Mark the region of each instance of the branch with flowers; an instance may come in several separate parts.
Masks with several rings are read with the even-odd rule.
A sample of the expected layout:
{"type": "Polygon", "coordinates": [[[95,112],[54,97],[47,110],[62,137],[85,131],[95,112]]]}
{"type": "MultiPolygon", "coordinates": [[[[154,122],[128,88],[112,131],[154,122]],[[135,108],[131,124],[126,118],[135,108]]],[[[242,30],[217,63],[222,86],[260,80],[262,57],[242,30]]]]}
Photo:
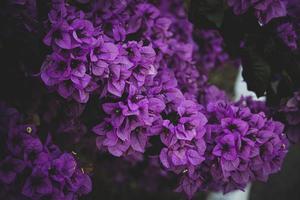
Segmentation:
{"type": "Polygon", "coordinates": [[[119,188],[109,187],[116,199],[123,185],[127,185],[134,192],[138,190],[152,192],[170,191],[175,188],[177,192],[182,192],[190,199],[199,191],[221,191],[225,193],[238,189],[242,190],[252,181],[267,181],[269,176],[280,170],[290,144],[299,142],[299,82],[300,58],[299,54],[300,8],[296,0],[193,0],[185,2],[178,0],[53,0],[46,2],[34,0],[8,0],[0,3],[0,21],[3,28],[0,32],[0,57],[3,65],[1,74],[0,133],[0,199],[14,199],[53,200],[98,199],[97,192],[102,185],[111,184],[119,188]],[[225,65],[235,69],[241,65],[247,86],[259,96],[266,96],[266,103],[254,100],[250,97],[243,97],[235,103],[227,92],[210,81],[211,74],[225,65]]]}

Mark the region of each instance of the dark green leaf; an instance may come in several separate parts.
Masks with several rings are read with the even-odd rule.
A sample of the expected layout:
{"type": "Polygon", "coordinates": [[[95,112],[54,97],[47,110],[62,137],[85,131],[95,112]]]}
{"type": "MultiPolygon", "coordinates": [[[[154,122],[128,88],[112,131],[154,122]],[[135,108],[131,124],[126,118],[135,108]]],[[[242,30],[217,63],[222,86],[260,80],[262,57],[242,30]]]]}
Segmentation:
{"type": "Polygon", "coordinates": [[[220,29],[226,45],[226,49],[230,54],[231,56],[235,56],[239,57],[241,49],[240,48],[241,40],[242,42],[245,36],[246,35],[258,35],[260,31],[261,28],[257,21],[256,17],[248,13],[245,14],[237,17],[232,11],[233,10],[229,9],[225,11],[225,13],[222,25],[220,29]]]}
{"type": "Polygon", "coordinates": [[[192,23],[197,27],[200,28],[205,27],[203,28],[212,28],[212,26],[220,27],[223,21],[224,13],[224,12],[226,8],[225,4],[223,0],[191,0],[189,12],[189,18],[192,23]]]}
{"type": "Polygon", "coordinates": [[[269,65],[258,52],[256,48],[250,47],[248,47],[243,50],[242,60],[243,70],[243,76],[247,84],[248,90],[254,91],[258,97],[265,95],[265,93],[270,84],[271,74],[271,69],[269,65]]]}

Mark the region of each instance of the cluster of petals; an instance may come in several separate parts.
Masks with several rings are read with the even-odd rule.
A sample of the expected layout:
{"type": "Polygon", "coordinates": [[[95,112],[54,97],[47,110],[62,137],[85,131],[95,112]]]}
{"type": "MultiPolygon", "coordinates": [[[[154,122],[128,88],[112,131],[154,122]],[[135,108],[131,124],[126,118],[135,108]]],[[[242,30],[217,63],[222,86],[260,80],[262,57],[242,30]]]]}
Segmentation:
{"type": "Polygon", "coordinates": [[[195,166],[199,166],[204,159],[204,152],[206,147],[203,138],[205,131],[204,125],[206,124],[207,120],[205,116],[201,113],[194,102],[187,100],[180,104],[176,111],[171,113],[167,115],[167,119],[163,121],[163,126],[161,131],[160,138],[162,142],[166,147],[163,148],[160,153],[160,159],[165,168],[172,170],[175,172],[180,172],[188,169],[192,170],[195,166]]]}
{"type": "Polygon", "coordinates": [[[206,70],[208,71],[219,66],[220,66],[229,60],[229,55],[225,51],[224,46],[224,42],[222,37],[218,30],[214,29],[202,29],[200,30],[195,30],[194,32],[194,36],[196,40],[199,45],[199,55],[198,63],[203,71],[206,70]]]}
{"type": "Polygon", "coordinates": [[[287,7],[287,2],[284,0],[227,0],[227,4],[231,7],[232,7],[233,11],[236,15],[240,15],[245,13],[249,10],[251,9],[253,10],[255,15],[259,21],[260,23],[265,24],[272,20],[274,18],[276,18],[284,16],[287,14],[287,10],[286,5],[287,7]]]}
{"type": "MultiPolygon", "coordinates": [[[[125,38],[127,33],[129,36],[133,30],[125,30],[125,25],[129,26],[128,24],[124,24],[124,27],[120,27],[121,23],[128,23],[129,18],[122,18],[123,21],[116,22],[116,27],[111,24],[118,19],[108,19],[116,16],[95,16],[102,8],[104,13],[111,9],[110,6],[115,6],[106,2],[98,2],[91,11],[86,13],[70,5],[63,1],[57,3],[53,3],[53,8],[49,14],[50,30],[44,39],[44,43],[52,48],[52,53],[47,56],[41,69],[41,77],[45,84],[53,88],[63,97],[67,99],[71,98],[81,103],[85,103],[88,101],[90,94],[94,92],[103,95],[112,95],[116,97],[121,97],[127,86],[127,82],[132,82],[139,87],[143,85],[146,77],[149,74],[155,73],[154,65],[155,52],[152,46],[141,40],[143,39],[132,41],[125,38]],[[113,28],[107,28],[110,24],[113,28]]],[[[136,18],[140,18],[142,13],[143,6],[141,5],[136,14],[136,18]]],[[[125,6],[121,4],[117,6],[125,6]]],[[[122,9],[118,7],[114,9],[122,9]]],[[[116,4],[117,2],[111,3],[116,4]]]]}
{"type": "MultiPolygon", "coordinates": [[[[133,86],[130,87],[128,98],[125,100],[112,103],[104,103],[102,107],[107,117],[98,125],[94,127],[93,131],[98,135],[97,140],[98,149],[106,149],[115,156],[128,155],[132,153],[144,153],[146,148],[150,145],[149,142],[150,137],[159,136],[162,143],[167,146],[161,151],[164,152],[170,148],[179,148],[178,145],[189,146],[193,146],[192,142],[198,138],[201,144],[198,149],[200,156],[205,149],[202,138],[204,133],[204,126],[206,122],[206,118],[200,111],[200,105],[191,100],[187,100],[177,87],[177,83],[174,74],[168,69],[158,70],[158,74],[153,80],[146,83],[148,88],[144,91],[139,91],[133,86]],[[189,145],[184,143],[192,143],[189,145]]],[[[198,148],[194,145],[196,149],[198,148]]]]}
{"type": "Polygon", "coordinates": [[[267,105],[265,101],[263,100],[257,100],[255,99],[251,96],[241,96],[241,97],[238,101],[233,104],[238,107],[242,107],[249,108],[252,113],[256,114],[261,112],[265,113],[265,114],[267,117],[272,116],[271,109],[267,107],[267,105]]]}
{"type": "Polygon", "coordinates": [[[1,144],[3,144],[1,147],[0,172],[0,180],[1,190],[0,195],[1,199],[47,199],[52,200],[63,199],[74,200],[83,195],[91,192],[91,181],[88,175],[83,172],[78,165],[75,157],[71,153],[63,152],[52,142],[49,134],[44,143],[40,140],[36,125],[30,124],[23,123],[23,117],[15,109],[7,107],[2,101],[0,107],[1,115],[0,122],[1,130],[0,128],[1,144]]]}
{"type": "Polygon", "coordinates": [[[221,191],[225,193],[237,189],[243,190],[250,182],[257,180],[262,181],[266,181],[270,175],[279,171],[281,167],[284,158],[287,152],[288,142],[286,135],[283,133],[284,127],[282,123],[267,118],[263,112],[256,113],[252,113],[248,107],[238,107],[232,104],[221,101],[212,103],[208,104],[206,108],[208,119],[207,130],[204,137],[206,144],[205,159],[200,167],[195,170],[191,173],[187,173],[182,179],[180,189],[185,191],[190,196],[199,189],[205,189],[221,191]]]}
{"type": "MultiPolygon", "coordinates": [[[[136,29],[126,30],[131,32],[125,34],[123,41],[115,38],[115,42],[121,45],[127,53],[124,57],[133,65],[133,69],[127,80],[122,94],[113,96],[102,93],[102,97],[106,103],[101,105],[105,115],[101,123],[95,126],[93,130],[97,135],[97,145],[100,150],[108,151],[115,156],[121,156],[138,155],[145,152],[146,148],[151,146],[150,138],[159,136],[166,147],[161,152],[174,151],[184,146],[190,149],[182,160],[177,162],[186,162],[180,166],[189,165],[190,161],[187,161],[187,156],[203,155],[205,147],[202,137],[204,133],[205,117],[200,110],[200,105],[195,102],[200,85],[198,79],[202,79],[196,67],[194,55],[197,49],[192,34],[193,29],[183,12],[172,13],[174,8],[183,9],[175,3],[162,2],[158,4],[143,3],[131,4],[124,4],[122,10],[116,10],[121,16],[130,14],[131,18],[120,19],[116,16],[107,16],[106,21],[99,21],[99,23],[106,23],[110,20],[114,22],[118,21],[126,27],[131,27],[131,19],[136,19],[136,29]],[[143,46],[144,41],[148,42],[147,47],[143,46]],[[127,42],[128,37],[133,40],[127,42]],[[143,13],[143,18],[138,17],[143,13]],[[170,130],[170,135],[165,131],[170,130]],[[148,53],[153,50],[153,54],[148,53]]],[[[191,161],[200,164],[202,157],[197,161],[191,161]]],[[[167,163],[168,157],[162,162],[167,163]]],[[[111,36],[115,35],[110,31],[111,36]]]]}
{"type": "MultiPolygon", "coordinates": [[[[270,174],[277,172],[287,151],[287,143],[282,124],[267,118],[263,112],[255,111],[260,109],[259,105],[247,100],[247,105],[242,105],[244,101],[239,104],[221,103],[217,100],[228,100],[224,92],[212,85],[207,84],[206,72],[210,69],[227,61],[228,56],[224,51],[222,38],[216,30],[200,30],[193,35],[193,26],[187,19],[182,4],[177,1],[110,0],[96,1],[78,1],[80,6],[73,6],[72,1],[52,0],[52,9],[48,16],[48,32],[44,38],[44,42],[50,49],[50,53],[45,60],[41,69],[41,78],[46,85],[66,99],[72,99],[80,103],[88,103],[91,96],[96,96],[101,114],[97,123],[92,129],[96,136],[96,145],[99,151],[107,152],[116,157],[134,158],[139,160],[145,156],[147,148],[155,146],[151,139],[158,141],[159,160],[165,170],[174,172],[180,176],[181,181],[177,191],[183,191],[190,197],[200,189],[222,190],[226,192],[236,189],[242,189],[252,180],[266,180],[270,174]],[[192,37],[196,35],[204,46],[198,46],[192,37]],[[207,70],[197,69],[197,65],[207,70]],[[248,108],[251,103],[253,110],[248,108]]],[[[284,4],[279,0],[245,1],[227,0],[236,14],[243,14],[252,6],[260,22],[264,24],[276,17],[282,16],[285,12],[284,4]]]]}

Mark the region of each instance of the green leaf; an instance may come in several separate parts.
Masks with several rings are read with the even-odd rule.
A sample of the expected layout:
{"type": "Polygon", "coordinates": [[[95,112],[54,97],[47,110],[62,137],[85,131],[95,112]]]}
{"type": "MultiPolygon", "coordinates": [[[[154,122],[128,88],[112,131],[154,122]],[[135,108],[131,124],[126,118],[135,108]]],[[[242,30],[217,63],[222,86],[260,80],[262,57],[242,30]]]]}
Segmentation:
{"type": "Polygon", "coordinates": [[[226,9],[226,5],[223,0],[191,0],[189,12],[189,18],[192,23],[197,27],[202,27],[203,25],[203,18],[213,24],[217,27],[221,27],[223,21],[225,9],[226,9]]]}
{"type": "Polygon", "coordinates": [[[247,84],[248,91],[249,90],[254,91],[258,97],[263,96],[264,96],[270,84],[271,74],[271,68],[264,58],[259,54],[256,48],[250,47],[246,47],[243,51],[242,59],[243,71],[243,77],[247,84]]]}

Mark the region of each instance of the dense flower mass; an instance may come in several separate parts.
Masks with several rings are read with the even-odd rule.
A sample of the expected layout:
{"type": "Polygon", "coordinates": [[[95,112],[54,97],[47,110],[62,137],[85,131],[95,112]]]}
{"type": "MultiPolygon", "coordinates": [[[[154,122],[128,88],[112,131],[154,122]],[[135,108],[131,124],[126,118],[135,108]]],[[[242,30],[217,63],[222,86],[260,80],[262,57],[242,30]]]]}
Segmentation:
{"type": "Polygon", "coordinates": [[[89,95],[99,87],[102,95],[109,94],[120,98],[128,87],[127,82],[130,81],[138,87],[144,86],[146,76],[155,74],[154,60],[156,55],[154,50],[152,44],[144,44],[147,38],[133,38],[136,40],[126,39],[126,35],[130,36],[142,29],[142,25],[149,26],[146,23],[142,24],[142,20],[133,26],[133,19],[140,19],[144,12],[149,12],[151,17],[149,24],[153,23],[153,19],[162,21],[158,30],[167,29],[170,22],[157,18],[157,10],[149,4],[142,3],[136,7],[136,13],[131,13],[125,10],[127,3],[118,5],[112,8],[116,2],[109,3],[105,2],[98,2],[92,5],[94,9],[87,13],[81,11],[61,1],[60,3],[53,5],[53,9],[50,13],[49,18],[51,29],[44,39],[45,44],[51,46],[54,52],[47,57],[42,68],[41,76],[44,82],[49,86],[55,87],[59,94],[65,98],[72,98],[82,103],[86,103],[89,99],[89,95]],[[97,11],[102,11],[103,13],[114,12],[110,9],[115,9],[116,14],[123,14],[128,16],[121,19],[116,15],[109,14],[98,16],[97,11]]]}
{"type": "Polygon", "coordinates": [[[286,1],[284,0],[227,0],[228,6],[232,7],[233,11],[236,15],[240,15],[246,13],[249,9],[253,9],[254,13],[257,18],[262,24],[266,24],[274,18],[285,16],[287,12],[286,9],[286,1]]]}
{"type": "Polygon", "coordinates": [[[203,155],[205,148],[205,143],[203,139],[203,136],[205,132],[204,126],[207,121],[204,115],[200,113],[194,102],[190,101],[185,101],[181,104],[180,104],[175,113],[171,113],[168,115],[174,119],[172,120],[163,120],[163,127],[160,136],[162,142],[166,147],[162,149],[160,155],[160,159],[162,163],[166,168],[170,168],[175,171],[199,165],[204,159],[203,155]]]}
{"type": "Polygon", "coordinates": [[[211,29],[207,30],[203,29],[205,30],[195,30],[194,36],[196,40],[199,45],[199,57],[198,64],[203,68],[207,70],[217,67],[225,63],[225,62],[229,60],[229,55],[225,52],[224,47],[224,43],[223,39],[218,30],[211,29]]]}
{"type": "MultiPolygon", "coordinates": [[[[41,76],[42,80],[66,99],[74,99],[81,103],[88,103],[91,94],[99,95],[101,108],[104,114],[100,123],[93,128],[93,132],[97,135],[96,143],[99,150],[108,152],[114,156],[137,160],[141,160],[146,150],[152,146],[150,139],[159,136],[160,140],[164,147],[160,151],[160,161],[165,168],[178,174],[183,172],[182,181],[186,176],[186,171],[192,177],[204,163],[209,163],[209,153],[204,153],[211,151],[211,141],[206,141],[210,125],[205,128],[207,120],[203,113],[203,106],[199,104],[198,100],[204,104],[222,99],[227,99],[226,95],[213,86],[208,86],[205,74],[212,68],[223,63],[228,59],[228,55],[224,52],[222,38],[216,30],[198,30],[194,35],[202,46],[197,47],[193,39],[193,28],[186,18],[183,9],[178,2],[153,4],[140,1],[117,3],[117,1],[100,1],[87,4],[91,9],[84,12],[71,5],[61,2],[54,4],[49,15],[50,30],[44,39],[44,43],[52,48],[53,53],[47,57],[42,67],[41,76]],[[206,69],[203,74],[199,74],[196,63],[206,69]],[[204,94],[199,97],[200,90],[204,94]]],[[[236,136],[234,132],[226,132],[216,145],[216,150],[210,153],[217,157],[223,157],[221,145],[229,145],[229,153],[224,154],[224,159],[229,162],[236,160],[237,152],[236,136]]],[[[241,124],[241,135],[246,135],[249,125],[238,116],[231,121],[230,117],[235,117],[234,112],[227,120],[220,122],[219,129],[226,123],[236,123],[237,127],[241,124]]],[[[273,16],[265,15],[266,9],[274,9],[269,7],[263,8],[257,4],[256,8],[258,17],[265,22],[269,21],[273,16]]],[[[229,171],[218,187],[210,187],[214,189],[228,191],[226,184],[231,185],[230,181],[226,182],[229,171]]],[[[238,188],[242,189],[248,182],[257,178],[253,176],[238,185],[229,189],[238,188]]],[[[263,145],[249,145],[257,150],[263,145]]],[[[192,192],[185,188],[185,192],[190,195],[196,191],[192,192]]],[[[258,114],[262,119],[266,121],[264,115],[258,114]]],[[[258,127],[254,123],[251,130],[258,127]]],[[[270,172],[261,176],[267,177],[270,172]]],[[[194,184],[199,186],[204,184],[194,184]]]]}
{"type": "Polygon", "coordinates": [[[255,114],[262,112],[266,114],[267,117],[271,116],[271,110],[269,109],[268,108],[265,101],[261,100],[255,100],[252,96],[248,96],[246,97],[242,96],[236,103],[235,101],[235,106],[240,107],[244,107],[250,109],[251,112],[255,114]]]}
{"type": "MultiPolygon", "coordinates": [[[[197,94],[201,85],[201,80],[206,81],[205,77],[201,77],[195,65],[194,55],[197,45],[193,42],[192,27],[183,14],[176,15],[170,12],[175,8],[184,9],[177,5],[164,2],[158,5],[142,2],[118,4],[116,0],[109,3],[98,2],[90,12],[82,14],[94,27],[96,35],[89,35],[91,39],[84,45],[79,45],[68,31],[66,38],[71,38],[71,44],[66,49],[64,43],[69,40],[64,38],[63,46],[60,40],[53,39],[55,30],[49,32],[44,41],[51,45],[54,51],[58,50],[55,54],[48,57],[50,62],[58,55],[64,62],[65,53],[77,48],[81,52],[87,52],[81,56],[85,63],[80,64],[80,68],[89,68],[80,71],[91,78],[86,79],[96,84],[93,90],[89,90],[85,98],[79,99],[77,93],[80,89],[75,84],[71,68],[67,66],[72,63],[63,62],[63,73],[56,74],[57,69],[62,69],[56,63],[50,64],[46,59],[41,74],[42,78],[47,85],[52,86],[58,91],[60,95],[67,98],[71,97],[80,102],[87,102],[90,93],[97,94],[107,103],[100,103],[104,113],[103,121],[92,129],[97,135],[97,147],[102,151],[107,151],[116,156],[133,156],[138,157],[151,145],[149,141],[150,137],[158,135],[164,129],[170,129],[177,136],[178,140],[191,141],[197,136],[200,141],[206,119],[198,108],[200,105],[196,103],[197,94]],[[58,85],[67,83],[69,87],[76,89],[66,90],[58,85]],[[69,95],[64,91],[76,91],[69,95]],[[100,15],[98,11],[107,14],[100,15]]],[[[161,136],[163,143],[171,139],[161,136]]],[[[76,9],[70,6],[65,8],[72,10],[76,9]]],[[[52,12],[57,12],[55,7],[52,12]]],[[[199,149],[200,155],[203,149],[199,149]]],[[[56,26],[52,25],[54,30],[56,26]]]]}
{"type": "Polygon", "coordinates": [[[221,90],[221,89],[214,85],[206,84],[205,87],[202,88],[200,92],[199,99],[198,97],[198,102],[203,105],[208,105],[206,104],[214,102],[223,100],[221,101],[229,102],[229,98],[225,92],[226,91],[221,90]]]}
{"type": "MultiPolygon", "coordinates": [[[[20,114],[17,110],[0,103],[0,193],[0,199],[24,199],[75,200],[91,192],[91,181],[88,170],[95,173],[92,180],[101,182],[99,174],[122,185],[136,186],[137,181],[144,190],[152,191],[160,187],[161,178],[171,179],[175,176],[180,179],[177,191],[183,191],[190,199],[197,191],[208,190],[228,192],[235,189],[243,190],[249,182],[257,180],[266,181],[269,175],[278,171],[287,152],[288,143],[281,123],[270,119],[272,115],[264,103],[245,97],[234,103],[224,91],[209,82],[209,75],[216,67],[230,63],[231,56],[226,45],[221,28],[216,26],[201,28],[193,25],[189,20],[182,0],[121,0],[53,0],[44,4],[34,0],[15,0],[4,3],[6,9],[0,9],[0,16],[5,16],[11,11],[10,25],[5,26],[5,31],[0,33],[0,56],[11,61],[12,68],[5,68],[7,75],[14,74],[15,78],[10,83],[22,78],[14,93],[20,93],[21,99],[5,91],[4,99],[25,114],[20,114]],[[32,47],[26,44],[33,44],[32,49],[38,52],[37,62],[28,61],[22,55],[32,47]],[[29,35],[22,43],[23,35],[29,35]],[[133,178],[136,184],[128,184],[133,178]],[[121,157],[113,160],[110,156],[121,157]],[[42,82],[44,87],[38,86],[42,82]]],[[[275,23],[276,30],[265,31],[275,33],[274,42],[279,41],[295,53],[298,49],[298,33],[300,25],[296,17],[298,10],[283,0],[227,0],[230,9],[238,16],[250,11],[263,26],[273,19],[286,15],[287,9],[291,19],[285,19],[280,23],[275,23]]],[[[294,97],[288,101],[282,111],[286,115],[288,124],[298,127],[297,119],[299,94],[295,93],[294,97]]],[[[246,40],[237,37],[239,48],[245,48],[246,40]]],[[[86,198],[95,198],[93,194],[86,198]]]]}
{"type": "Polygon", "coordinates": [[[44,143],[40,140],[36,125],[24,123],[22,117],[15,109],[7,107],[3,102],[0,103],[1,117],[1,142],[5,143],[1,147],[0,174],[0,180],[1,190],[0,195],[1,199],[47,199],[51,200],[64,199],[78,199],[79,196],[89,193],[91,190],[91,181],[88,175],[83,172],[78,165],[75,157],[71,153],[63,152],[51,141],[51,136],[49,135],[44,143]]]}
{"type": "Polygon", "coordinates": [[[279,171],[284,158],[287,152],[288,142],[286,136],[283,132],[283,124],[266,118],[263,112],[253,113],[247,108],[237,107],[228,103],[218,101],[218,102],[208,104],[206,109],[208,118],[207,130],[204,138],[206,143],[205,159],[199,167],[192,171],[187,173],[183,178],[179,189],[183,190],[191,196],[198,188],[214,190],[220,190],[226,193],[235,189],[244,189],[248,183],[255,180],[266,181],[269,175],[279,171]]]}

